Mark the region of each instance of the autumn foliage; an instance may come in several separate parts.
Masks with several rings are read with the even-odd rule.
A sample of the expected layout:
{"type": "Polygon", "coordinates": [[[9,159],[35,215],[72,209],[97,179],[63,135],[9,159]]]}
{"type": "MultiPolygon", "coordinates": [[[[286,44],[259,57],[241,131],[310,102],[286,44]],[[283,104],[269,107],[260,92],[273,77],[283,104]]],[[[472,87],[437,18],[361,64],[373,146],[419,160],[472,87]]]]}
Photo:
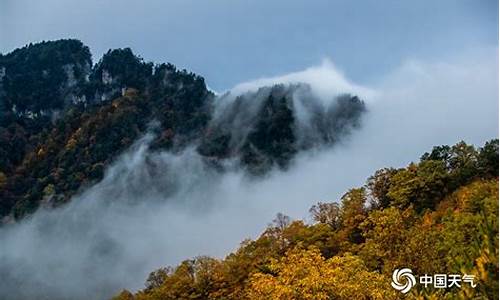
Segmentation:
{"type": "Polygon", "coordinates": [[[114,298],[139,300],[154,299],[406,299],[498,299],[498,140],[492,140],[479,150],[462,142],[451,147],[447,146],[435,147],[431,153],[424,154],[419,162],[400,169],[381,169],[369,178],[365,186],[348,191],[338,202],[319,203],[310,209],[312,222],[294,221],[281,213],[259,238],[243,242],[238,250],[223,259],[200,257],[185,261],[175,268],[162,268],[152,273],[146,283],[146,288],[134,294],[125,290],[114,298]],[[417,286],[406,296],[390,287],[392,270],[408,266],[417,274],[454,273],[475,275],[477,288],[470,287],[438,289],[417,286]]]}

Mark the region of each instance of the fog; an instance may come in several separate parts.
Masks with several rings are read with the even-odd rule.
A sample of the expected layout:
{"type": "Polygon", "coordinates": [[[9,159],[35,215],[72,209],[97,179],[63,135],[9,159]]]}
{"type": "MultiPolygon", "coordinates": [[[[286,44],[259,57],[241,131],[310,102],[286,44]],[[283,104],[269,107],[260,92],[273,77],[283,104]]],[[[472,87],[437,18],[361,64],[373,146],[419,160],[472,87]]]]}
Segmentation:
{"type": "Polygon", "coordinates": [[[236,167],[222,173],[207,166],[192,146],[177,154],[151,151],[148,146],[153,137],[152,133],[146,134],[124,153],[107,169],[103,180],[74,197],[68,205],[57,209],[41,209],[30,218],[0,229],[0,298],[17,299],[105,299],[125,288],[133,290],[141,288],[149,272],[162,266],[176,264],[185,259],[200,255],[209,255],[222,258],[235,249],[244,238],[256,238],[279,211],[299,220],[308,220],[308,208],[319,201],[336,201],[350,188],[359,186],[379,168],[387,166],[399,167],[417,159],[434,145],[449,144],[462,140],[479,145],[498,136],[498,49],[485,49],[481,54],[452,58],[447,62],[408,61],[369,87],[355,84],[349,80],[329,61],[302,71],[273,78],[263,78],[235,86],[232,95],[274,83],[309,83],[316,94],[324,99],[346,92],[360,95],[366,102],[368,111],[362,118],[362,128],[353,132],[331,148],[313,149],[299,154],[287,171],[274,170],[263,178],[251,178],[236,167]]]}

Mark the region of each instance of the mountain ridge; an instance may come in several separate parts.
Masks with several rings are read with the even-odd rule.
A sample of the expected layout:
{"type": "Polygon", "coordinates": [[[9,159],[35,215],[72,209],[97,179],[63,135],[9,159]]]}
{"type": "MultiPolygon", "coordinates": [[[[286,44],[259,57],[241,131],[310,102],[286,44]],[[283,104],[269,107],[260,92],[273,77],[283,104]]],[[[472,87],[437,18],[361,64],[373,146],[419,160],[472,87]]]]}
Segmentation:
{"type": "Polygon", "coordinates": [[[203,77],[178,69],[172,64],[156,64],[145,62],[129,48],[110,50],[93,66],[88,47],[77,40],[59,40],[28,45],[0,57],[0,154],[0,213],[4,224],[34,212],[40,205],[57,206],[68,202],[79,190],[102,179],[104,168],[148,129],[151,122],[157,122],[155,140],[150,144],[153,149],[167,151],[179,151],[192,144],[199,144],[196,151],[216,165],[226,159],[236,158],[249,174],[263,175],[273,168],[286,168],[298,152],[315,147],[330,146],[361,125],[361,117],[366,111],[364,102],[356,96],[346,94],[335,97],[326,105],[312,93],[307,84],[277,85],[235,96],[222,114],[214,114],[222,98],[208,91],[203,77]],[[298,113],[299,109],[308,114],[307,120],[298,113]]]}

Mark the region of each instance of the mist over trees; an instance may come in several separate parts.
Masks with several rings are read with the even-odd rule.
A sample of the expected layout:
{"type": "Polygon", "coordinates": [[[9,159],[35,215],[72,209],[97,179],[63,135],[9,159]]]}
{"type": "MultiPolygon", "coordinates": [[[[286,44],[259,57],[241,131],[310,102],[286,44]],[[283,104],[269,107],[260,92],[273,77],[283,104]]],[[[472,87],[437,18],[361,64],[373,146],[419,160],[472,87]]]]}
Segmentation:
{"type": "Polygon", "coordinates": [[[171,64],[156,64],[145,62],[128,48],[110,50],[93,66],[88,47],[77,40],[61,40],[28,45],[0,57],[0,150],[0,216],[5,224],[34,212],[39,206],[52,207],[67,203],[79,190],[102,179],[104,170],[117,155],[132,145],[135,140],[148,132],[154,132],[155,138],[151,145],[152,149],[178,152],[194,144],[198,152],[205,157],[208,165],[222,171],[225,160],[237,160],[251,175],[263,175],[275,167],[286,169],[298,152],[316,147],[333,145],[352,130],[360,127],[362,114],[366,111],[363,100],[351,95],[341,95],[324,104],[311,90],[307,84],[273,86],[240,95],[217,96],[208,90],[202,77],[177,68],[171,64]],[[216,114],[221,102],[226,104],[222,114],[216,114]],[[226,101],[228,97],[237,97],[232,101],[226,101]],[[300,115],[299,111],[307,112],[307,116],[300,115]]]}
{"type": "Polygon", "coordinates": [[[491,140],[478,150],[462,141],[453,146],[438,146],[422,156],[421,160],[400,169],[387,168],[376,171],[363,187],[350,189],[337,202],[316,204],[310,208],[311,222],[293,220],[280,213],[257,240],[244,240],[238,249],[221,260],[203,256],[184,261],[177,266],[161,268],[151,273],[143,290],[133,293],[125,290],[115,296],[113,300],[178,299],[400,299],[409,297],[391,288],[390,279],[395,268],[410,267],[415,274],[469,274],[475,276],[476,288],[463,283],[461,289],[456,287],[443,289],[414,287],[409,296],[416,299],[496,299],[498,291],[498,140],[491,140]]]}

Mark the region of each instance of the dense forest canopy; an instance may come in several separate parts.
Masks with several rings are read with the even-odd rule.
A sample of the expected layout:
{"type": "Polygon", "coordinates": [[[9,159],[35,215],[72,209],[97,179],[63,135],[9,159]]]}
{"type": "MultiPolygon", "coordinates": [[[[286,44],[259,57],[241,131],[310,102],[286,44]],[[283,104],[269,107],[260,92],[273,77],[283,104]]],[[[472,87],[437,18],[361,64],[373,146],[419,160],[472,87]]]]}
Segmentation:
{"type": "Polygon", "coordinates": [[[163,267],[151,273],[144,289],[134,293],[124,290],[113,299],[117,300],[188,299],[404,299],[498,299],[498,140],[491,140],[478,149],[461,141],[453,146],[439,146],[424,154],[418,162],[399,169],[385,168],[377,171],[369,178],[364,186],[347,191],[338,201],[327,203],[321,202],[310,208],[311,222],[293,220],[279,213],[276,218],[257,239],[243,241],[238,250],[221,259],[202,256],[184,261],[175,267],[163,267]],[[390,279],[395,268],[411,268],[414,274],[468,274],[474,276],[475,288],[464,282],[458,287],[438,288],[415,286],[408,296],[392,288],[390,279]]]}
{"type": "Polygon", "coordinates": [[[20,114],[36,114],[62,108],[76,96],[80,94],[92,66],[90,49],[77,40],[60,40],[52,42],[43,42],[36,44],[31,44],[7,54],[0,57],[0,105],[2,116],[12,110],[20,114]]]}
{"type": "Polygon", "coordinates": [[[135,55],[130,48],[110,50],[93,66],[88,47],[77,40],[60,40],[29,45],[0,57],[0,213],[4,224],[34,212],[40,205],[51,207],[66,203],[81,189],[102,179],[105,168],[120,153],[132,145],[135,140],[148,132],[153,132],[155,138],[151,145],[152,149],[178,152],[190,145],[197,145],[197,152],[206,158],[206,164],[221,170],[224,160],[235,160],[251,174],[256,176],[265,174],[274,167],[286,169],[299,151],[316,147],[332,145],[361,125],[361,117],[366,110],[364,102],[355,95],[341,95],[331,100],[327,106],[313,94],[307,84],[271,86],[239,95],[225,107],[222,114],[215,113],[227,95],[217,96],[208,90],[202,77],[177,68],[171,64],[152,64],[135,55]],[[298,106],[307,108],[308,119],[304,120],[297,114],[298,106]]]}

